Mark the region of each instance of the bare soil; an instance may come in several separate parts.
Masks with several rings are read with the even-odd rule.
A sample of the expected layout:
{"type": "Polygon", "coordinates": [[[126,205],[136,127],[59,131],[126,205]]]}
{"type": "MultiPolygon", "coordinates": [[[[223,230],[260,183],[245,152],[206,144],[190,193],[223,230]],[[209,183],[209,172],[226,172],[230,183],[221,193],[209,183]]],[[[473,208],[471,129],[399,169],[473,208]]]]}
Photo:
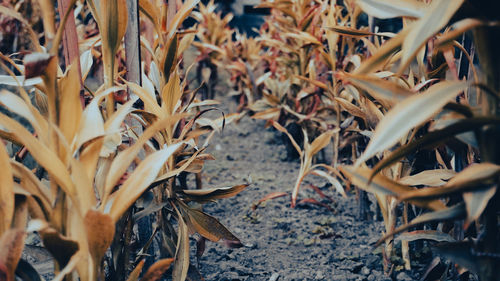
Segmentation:
{"type": "MultiPolygon", "coordinates": [[[[358,207],[354,191],[348,192],[348,197],[344,198],[338,194],[323,180],[311,175],[303,182],[299,199],[312,198],[327,206],[321,206],[309,203],[299,204],[294,208],[290,207],[290,195],[266,201],[254,210],[252,208],[259,200],[274,192],[287,192],[291,194],[300,166],[298,162],[282,161],[286,156],[286,148],[282,143],[280,134],[270,129],[265,129],[262,121],[245,117],[237,124],[229,124],[220,135],[214,137],[208,151],[215,156],[216,160],[207,162],[202,173],[204,188],[236,185],[252,181],[251,186],[233,198],[219,200],[215,203],[205,205],[204,210],[217,218],[239,238],[245,246],[241,248],[233,249],[227,247],[222,243],[207,242],[205,253],[198,262],[199,269],[206,280],[281,280],[392,280],[384,274],[380,249],[375,249],[371,246],[380,238],[383,230],[383,221],[361,221],[357,219],[358,207]],[[309,186],[318,186],[322,192],[334,200],[323,198],[309,186]]],[[[394,280],[417,280],[423,269],[416,263],[412,272],[403,272],[401,266],[396,266],[392,276],[394,280]]],[[[221,106],[227,113],[235,110],[237,103],[226,97],[219,97],[224,102],[221,106]]]]}

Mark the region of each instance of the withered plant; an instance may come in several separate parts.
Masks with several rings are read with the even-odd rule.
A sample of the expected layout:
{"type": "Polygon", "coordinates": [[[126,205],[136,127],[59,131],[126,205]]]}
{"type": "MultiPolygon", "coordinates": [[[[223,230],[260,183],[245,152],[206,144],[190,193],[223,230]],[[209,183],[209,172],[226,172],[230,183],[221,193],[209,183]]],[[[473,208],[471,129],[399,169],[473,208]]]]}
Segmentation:
{"type": "MultiPolygon", "coordinates": [[[[196,90],[189,91],[178,65],[182,58],[182,53],[191,43],[194,37],[178,32],[178,28],[199,1],[186,1],[171,18],[166,19],[166,13],[159,13],[150,1],[139,1],[142,16],[147,17],[156,31],[155,42],[144,42],[144,48],[151,53],[156,67],[151,67],[144,86],[126,81],[118,71],[117,57],[127,25],[127,8],[125,1],[86,1],[98,26],[104,73],[104,83],[97,91],[86,93],[93,97],[86,106],[80,96],[81,85],[92,65],[92,53],[87,50],[81,56],[83,78],[74,63],[63,72],[59,65],[59,51],[66,21],[73,11],[61,16],[57,30],[52,2],[40,1],[44,30],[45,46],[40,45],[39,36],[22,16],[14,10],[4,7],[0,8],[1,13],[22,23],[32,46],[32,51],[24,56],[22,65],[2,53],[2,66],[9,75],[1,77],[1,83],[16,86],[13,90],[3,89],[0,94],[0,102],[4,108],[29,122],[30,127],[25,127],[15,118],[0,112],[1,136],[4,141],[16,144],[35,159],[38,168],[31,170],[15,159],[11,159],[4,145],[0,145],[0,159],[2,183],[0,190],[0,276],[6,280],[14,280],[16,276],[29,280],[40,280],[36,270],[21,255],[27,234],[38,233],[45,248],[53,255],[55,280],[138,280],[145,263],[143,256],[156,238],[160,255],[157,261],[142,273],[142,280],[158,280],[173,262],[172,280],[186,280],[189,273],[190,278],[201,278],[195,267],[190,265],[189,248],[189,236],[194,233],[213,241],[226,240],[231,247],[241,245],[238,239],[213,217],[206,214],[194,203],[204,203],[234,195],[245,189],[247,185],[197,190],[182,190],[175,181],[181,172],[200,172],[204,161],[214,159],[203,151],[211,137],[203,144],[198,144],[198,136],[212,134],[224,126],[224,118],[209,121],[196,109],[204,104],[195,99],[196,90]],[[149,241],[138,252],[130,249],[134,226],[139,219],[152,214],[158,214],[150,223],[156,222],[149,241]],[[116,103],[116,93],[128,90],[135,95],[121,104],[116,103]],[[136,108],[138,99],[142,100],[143,108],[136,108]],[[162,24],[169,20],[169,30],[162,24]],[[24,86],[35,86],[28,92],[24,86]]],[[[77,1],[71,1],[68,6],[72,9],[77,1]]],[[[167,9],[162,1],[160,8],[167,9]]]]}

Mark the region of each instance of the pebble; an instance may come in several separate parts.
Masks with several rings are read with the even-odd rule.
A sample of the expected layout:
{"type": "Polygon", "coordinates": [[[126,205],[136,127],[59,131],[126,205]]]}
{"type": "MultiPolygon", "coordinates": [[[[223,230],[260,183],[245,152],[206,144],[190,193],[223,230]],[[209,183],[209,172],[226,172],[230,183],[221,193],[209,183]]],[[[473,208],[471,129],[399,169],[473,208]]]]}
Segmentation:
{"type": "Polygon", "coordinates": [[[277,281],[280,275],[277,273],[273,273],[271,277],[270,277],[268,281],[277,281]]]}
{"type": "Polygon", "coordinates": [[[412,281],[413,279],[404,272],[400,272],[396,277],[396,280],[401,281],[412,281]]]}
{"type": "Polygon", "coordinates": [[[316,280],[323,280],[325,277],[323,272],[322,271],[318,271],[315,277],[316,280]]]}
{"type": "Polygon", "coordinates": [[[365,275],[369,275],[370,273],[370,269],[365,266],[361,269],[361,274],[365,275]]]}

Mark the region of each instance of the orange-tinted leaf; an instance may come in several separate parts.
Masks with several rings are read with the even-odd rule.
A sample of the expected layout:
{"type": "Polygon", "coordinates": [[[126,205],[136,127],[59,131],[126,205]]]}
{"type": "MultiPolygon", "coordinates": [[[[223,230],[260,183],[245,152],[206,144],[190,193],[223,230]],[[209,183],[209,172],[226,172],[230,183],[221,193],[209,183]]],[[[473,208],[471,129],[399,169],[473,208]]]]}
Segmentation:
{"type": "Polygon", "coordinates": [[[330,142],[333,135],[333,131],[326,131],[319,136],[311,143],[310,148],[309,154],[310,156],[314,156],[316,154],[321,150],[327,146],[330,142]]]}
{"type": "MultiPolygon", "coordinates": [[[[172,258],[165,258],[167,259],[162,259],[155,262],[147,271],[141,279],[141,281],[155,281],[161,278],[163,274],[170,266],[174,261],[174,259],[172,258]]],[[[143,261],[142,264],[144,263],[143,261]]]]}
{"type": "Polygon", "coordinates": [[[8,154],[3,143],[0,143],[0,209],[0,236],[9,229],[11,224],[14,213],[14,204],[15,200],[14,193],[14,187],[13,174],[12,172],[8,154]]]}
{"type": "Polygon", "coordinates": [[[72,142],[78,128],[82,114],[82,105],[80,101],[80,78],[78,68],[76,64],[72,64],[68,69],[66,75],[59,80],[59,84],[61,89],[62,95],[60,95],[60,118],[59,127],[61,130],[68,143],[72,142]]]}
{"type": "Polygon", "coordinates": [[[99,211],[89,210],[86,214],[84,219],[85,229],[86,229],[88,242],[90,254],[92,255],[94,263],[100,263],[106,251],[111,244],[113,240],[115,231],[115,227],[114,223],[112,219],[108,214],[104,214],[99,211]]]}
{"type": "MultiPolygon", "coordinates": [[[[11,281],[15,280],[14,276],[17,265],[21,257],[23,251],[26,234],[23,230],[19,229],[9,229],[2,234],[0,238],[0,263],[4,268],[6,274],[7,281],[11,281]]],[[[0,269],[0,275],[2,270],[0,269]]]]}
{"type": "Polygon", "coordinates": [[[176,144],[173,144],[163,149],[153,153],[144,159],[138,166],[131,175],[124,183],[116,193],[109,212],[115,223],[127,209],[132,205],[157,177],[159,172],[163,168],[165,163],[182,144],[181,142],[176,144]]]}
{"type": "Polygon", "coordinates": [[[288,195],[288,193],[284,192],[273,192],[269,194],[262,198],[256,203],[252,206],[253,211],[254,210],[262,203],[266,201],[281,197],[283,197],[288,195]]]}

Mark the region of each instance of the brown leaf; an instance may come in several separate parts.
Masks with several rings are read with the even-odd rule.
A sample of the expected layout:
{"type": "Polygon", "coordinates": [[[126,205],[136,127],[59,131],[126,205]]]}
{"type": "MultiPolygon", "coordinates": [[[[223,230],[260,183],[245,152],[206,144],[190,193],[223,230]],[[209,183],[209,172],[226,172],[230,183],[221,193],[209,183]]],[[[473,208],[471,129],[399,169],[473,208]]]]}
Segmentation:
{"type": "Polygon", "coordinates": [[[486,189],[477,190],[470,192],[466,192],[462,195],[466,205],[467,215],[466,222],[465,220],[464,227],[466,228],[474,221],[478,219],[484,211],[490,200],[495,194],[498,188],[497,186],[493,186],[486,189]]]}
{"type": "Polygon", "coordinates": [[[26,237],[26,232],[20,229],[10,229],[4,232],[0,238],[0,278],[2,275],[2,271],[4,271],[3,273],[7,278],[2,280],[15,281],[15,271],[18,263],[21,257],[24,246],[24,241],[26,237]]]}
{"type": "Polygon", "coordinates": [[[44,246],[52,255],[59,264],[60,268],[64,268],[68,263],[73,255],[78,252],[79,248],[79,244],[75,241],[67,238],[52,228],[47,228],[40,232],[41,236],[44,246]]]}
{"type": "Polygon", "coordinates": [[[238,185],[230,187],[214,188],[209,189],[189,190],[183,190],[182,192],[190,199],[196,201],[208,201],[216,199],[226,198],[234,196],[244,190],[250,184],[244,184],[242,185],[238,185]]]}
{"type": "Polygon", "coordinates": [[[289,194],[285,192],[273,192],[269,194],[262,198],[256,203],[252,206],[252,207],[253,210],[257,209],[258,206],[262,203],[266,201],[281,197],[287,196],[289,194]]]}
{"type": "MultiPolygon", "coordinates": [[[[375,175],[371,181],[367,180],[372,176],[372,170],[368,168],[362,167],[355,169],[351,166],[339,166],[339,170],[348,178],[351,183],[368,192],[379,195],[403,196],[405,194],[417,190],[416,188],[400,184],[380,174],[375,175]]],[[[447,207],[439,200],[414,200],[409,202],[420,207],[435,210],[441,210],[447,207]]]]}
{"type": "Polygon", "coordinates": [[[189,222],[199,234],[208,239],[214,242],[216,242],[221,239],[233,241],[239,241],[239,239],[235,236],[215,218],[200,211],[195,209],[190,208],[184,204],[180,204],[182,210],[189,217],[189,222]]]}
{"type": "Polygon", "coordinates": [[[32,53],[25,56],[23,62],[25,69],[25,78],[27,79],[40,76],[45,73],[45,71],[49,63],[53,58],[54,56],[51,55],[47,53],[32,53]]]}
{"type": "Polygon", "coordinates": [[[89,249],[90,253],[94,259],[93,263],[100,263],[106,251],[111,244],[113,240],[115,231],[115,227],[114,223],[112,219],[108,214],[104,214],[99,211],[89,210],[86,214],[84,220],[85,227],[87,234],[89,249]]]}
{"type": "Polygon", "coordinates": [[[170,266],[173,263],[174,259],[172,258],[165,258],[167,259],[163,259],[159,260],[152,265],[151,266],[144,275],[141,279],[141,281],[155,281],[161,278],[163,274],[170,266]]]}

